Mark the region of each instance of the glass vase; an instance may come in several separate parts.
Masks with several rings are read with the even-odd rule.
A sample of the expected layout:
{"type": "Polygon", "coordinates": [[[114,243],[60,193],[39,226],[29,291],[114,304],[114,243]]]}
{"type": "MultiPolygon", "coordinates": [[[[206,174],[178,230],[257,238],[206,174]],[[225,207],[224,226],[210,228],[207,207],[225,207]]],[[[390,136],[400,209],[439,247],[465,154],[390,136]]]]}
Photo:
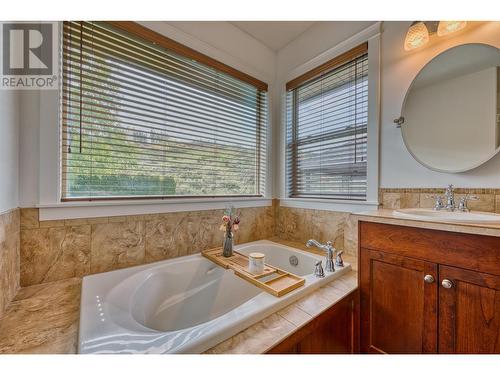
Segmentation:
{"type": "Polygon", "coordinates": [[[224,236],[223,249],[223,256],[226,257],[231,257],[233,254],[233,233],[229,231],[227,232],[226,232],[224,236]]]}

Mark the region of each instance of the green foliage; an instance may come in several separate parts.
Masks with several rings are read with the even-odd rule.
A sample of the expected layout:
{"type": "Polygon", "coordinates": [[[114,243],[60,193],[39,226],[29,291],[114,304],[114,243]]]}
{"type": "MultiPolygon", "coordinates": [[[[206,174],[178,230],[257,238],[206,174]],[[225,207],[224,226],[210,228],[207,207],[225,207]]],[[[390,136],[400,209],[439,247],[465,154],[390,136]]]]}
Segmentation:
{"type": "Polygon", "coordinates": [[[174,195],[176,188],[175,180],[171,177],[151,176],[140,175],[136,176],[124,175],[93,175],[91,176],[84,174],[75,177],[70,186],[70,196],[74,195],[79,196],[85,195],[90,192],[95,196],[112,196],[135,195],[145,196],[148,195],[174,195]]]}
{"type": "MultiPolygon", "coordinates": [[[[162,128],[134,126],[135,119],[126,118],[124,122],[120,103],[127,103],[126,92],[131,88],[124,88],[122,84],[113,77],[113,69],[103,63],[92,61],[85,67],[86,62],[83,58],[83,68],[95,70],[100,78],[98,92],[92,77],[83,74],[80,81],[74,79],[70,91],[73,102],[77,103],[82,94],[82,110],[70,110],[67,116],[68,131],[65,135],[65,147],[71,147],[71,152],[67,153],[62,165],[65,169],[67,196],[72,197],[86,197],[166,195],[201,195],[256,194],[256,174],[252,163],[256,159],[256,150],[250,147],[238,147],[230,143],[224,145],[199,141],[186,142],[172,137],[167,126],[162,128]],[[241,163],[242,159],[252,162],[241,163]]],[[[168,117],[168,106],[166,106],[165,125],[173,122],[168,117]]],[[[76,76],[80,74],[78,66],[74,66],[76,76]]]]}

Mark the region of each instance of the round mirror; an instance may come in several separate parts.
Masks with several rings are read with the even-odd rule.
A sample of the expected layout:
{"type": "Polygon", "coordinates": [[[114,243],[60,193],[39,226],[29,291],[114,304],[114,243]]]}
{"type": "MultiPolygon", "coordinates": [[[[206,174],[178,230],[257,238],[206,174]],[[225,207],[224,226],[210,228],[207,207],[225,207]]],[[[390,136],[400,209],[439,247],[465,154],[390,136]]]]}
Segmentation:
{"type": "Polygon", "coordinates": [[[500,149],[500,130],[499,126],[500,116],[500,49],[484,44],[465,44],[446,50],[433,59],[421,70],[412,83],[406,95],[400,119],[402,134],[406,147],[416,160],[430,169],[445,172],[463,172],[479,166],[494,156],[500,149]]]}

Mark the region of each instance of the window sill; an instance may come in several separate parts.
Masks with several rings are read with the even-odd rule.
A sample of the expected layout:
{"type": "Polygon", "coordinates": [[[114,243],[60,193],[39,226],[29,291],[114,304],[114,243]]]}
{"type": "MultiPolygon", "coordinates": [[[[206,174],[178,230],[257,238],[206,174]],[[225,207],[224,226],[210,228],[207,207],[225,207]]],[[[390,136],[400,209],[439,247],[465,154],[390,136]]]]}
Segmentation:
{"type": "Polygon", "coordinates": [[[280,200],[280,206],[294,208],[315,209],[319,210],[332,211],[355,213],[378,208],[379,203],[376,201],[357,201],[337,200],[327,199],[305,198],[285,198],[280,200]]]}
{"type": "Polygon", "coordinates": [[[174,198],[167,201],[160,199],[156,200],[140,200],[134,201],[130,200],[116,201],[66,202],[51,204],[40,204],[36,206],[39,208],[39,221],[54,220],[73,219],[103,217],[114,216],[137,215],[192,211],[199,211],[217,209],[224,209],[227,205],[232,205],[237,208],[250,207],[264,207],[272,205],[272,199],[260,197],[239,197],[227,198],[222,197],[220,198],[174,198]]]}

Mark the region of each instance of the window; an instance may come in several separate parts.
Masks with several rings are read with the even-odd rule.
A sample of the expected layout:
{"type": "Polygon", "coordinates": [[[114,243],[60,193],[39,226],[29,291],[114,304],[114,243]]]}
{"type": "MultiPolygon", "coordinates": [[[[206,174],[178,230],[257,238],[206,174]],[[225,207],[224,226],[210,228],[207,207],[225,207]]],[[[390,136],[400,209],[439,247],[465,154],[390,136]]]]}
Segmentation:
{"type": "Polygon", "coordinates": [[[249,76],[134,23],[128,22],[65,22],[63,29],[63,79],[61,104],[61,181],[62,201],[134,198],[157,198],[203,196],[260,196],[264,194],[266,146],[267,108],[267,85],[249,76]]]}
{"type": "Polygon", "coordinates": [[[367,45],[366,43],[287,83],[287,106],[286,110],[287,126],[287,195],[292,198],[324,198],[348,200],[366,200],[367,186],[367,134],[368,112],[368,64],[367,45]]]}

